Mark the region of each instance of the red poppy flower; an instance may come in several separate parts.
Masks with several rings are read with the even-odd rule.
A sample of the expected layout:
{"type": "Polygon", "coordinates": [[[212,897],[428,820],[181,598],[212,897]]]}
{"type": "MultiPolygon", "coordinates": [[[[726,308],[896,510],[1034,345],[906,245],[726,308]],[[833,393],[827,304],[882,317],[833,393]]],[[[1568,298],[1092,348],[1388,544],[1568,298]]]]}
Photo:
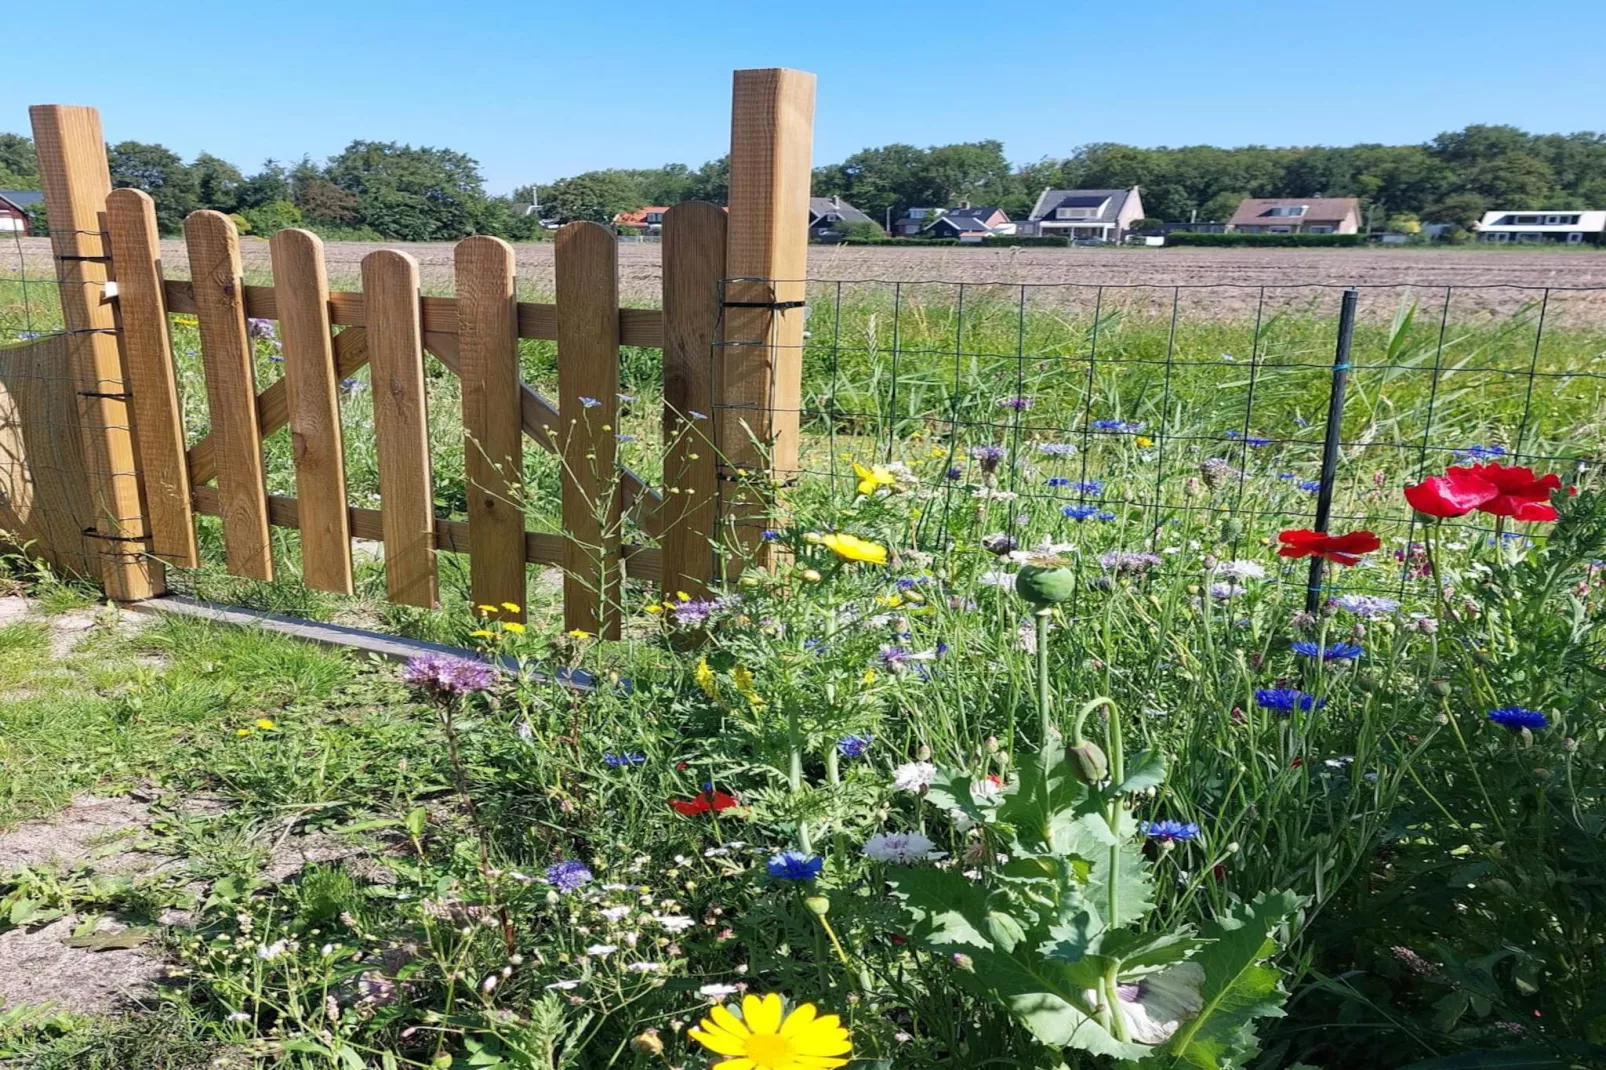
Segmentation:
{"type": "Polygon", "coordinates": [[[1292,529],[1279,532],[1279,541],[1283,544],[1278,551],[1279,556],[1294,558],[1316,556],[1343,565],[1352,566],[1358,563],[1361,555],[1378,549],[1381,545],[1379,537],[1372,532],[1363,530],[1335,536],[1307,529],[1292,529]]]}
{"type": "Polygon", "coordinates": [[[1417,511],[1440,518],[1460,517],[1474,510],[1524,521],[1554,521],[1558,513],[1549,503],[1551,492],[1561,487],[1560,478],[1555,473],[1538,476],[1529,467],[1492,464],[1451,467],[1441,476],[1435,476],[1403,489],[1407,501],[1417,511]]]}
{"type": "Polygon", "coordinates": [[[669,805],[682,815],[695,816],[710,812],[717,812],[737,807],[739,803],[735,797],[725,792],[711,788],[705,790],[690,800],[678,799],[669,799],[669,805]]]}

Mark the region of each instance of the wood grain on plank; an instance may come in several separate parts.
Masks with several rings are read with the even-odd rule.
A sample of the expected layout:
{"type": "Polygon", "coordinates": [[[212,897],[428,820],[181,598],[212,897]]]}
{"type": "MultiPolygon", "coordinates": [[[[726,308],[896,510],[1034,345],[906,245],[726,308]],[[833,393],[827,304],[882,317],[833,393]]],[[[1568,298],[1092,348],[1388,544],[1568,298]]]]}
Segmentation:
{"type": "Polygon", "coordinates": [[[252,346],[247,329],[241,265],[235,223],[221,212],[202,210],[189,214],[183,228],[192,274],[220,496],[227,566],[229,573],[261,580],[272,579],[273,569],[266,500],[266,480],[258,415],[252,346]]]}
{"type": "Polygon", "coordinates": [[[721,208],[702,202],[687,202],[670,208],[664,219],[662,241],[664,332],[663,369],[664,412],[663,416],[665,489],[660,539],[664,560],[663,590],[667,598],[680,590],[702,598],[715,574],[717,505],[717,455],[712,433],[714,355],[719,338],[721,280],[725,278],[727,215],[721,208]]]}
{"type": "Polygon", "coordinates": [[[56,389],[70,392],[77,411],[76,427],[62,430],[81,437],[85,496],[94,510],[85,531],[80,532],[81,549],[100,558],[98,568],[108,596],[121,601],[145,598],[166,591],[162,562],[149,556],[136,462],[133,423],[115,330],[114,306],[104,299],[108,270],[101,258],[107,252],[100,219],[111,185],[99,114],[95,108],[60,105],[40,105],[30,108],[40,179],[44,194],[68,348],[67,361],[70,377],[57,380],[56,389]]]}
{"type": "Polygon", "coordinates": [[[468,524],[470,528],[470,580],[472,601],[486,615],[519,622],[525,621],[526,571],[522,553],[524,532],[522,426],[514,251],[506,241],[490,236],[473,236],[458,243],[454,254],[468,524]]]}
{"type": "Polygon", "coordinates": [[[287,228],[273,235],[268,244],[278,297],[277,308],[284,361],[284,386],[301,514],[302,569],[304,582],[317,589],[348,594],[354,592],[342,430],[338,399],[341,376],[337,373],[328,307],[328,284],[322,241],[313,232],[287,228]]]}
{"type": "Polygon", "coordinates": [[[158,229],[153,199],[141,190],[126,188],[113,191],[107,198],[108,235],[118,283],[117,297],[124,360],[127,367],[151,541],[151,553],[167,562],[193,568],[199,564],[184,435],[183,418],[171,348],[158,229]]]}
{"type": "Polygon", "coordinates": [[[384,526],[385,559],[388,595],[391,601],[429,607],[438,602],[431,466],[427,422],[417,264],[409,255],[393,250],[381,250],[365,255],[361,265],[364,295],[370,312],[366,324],[375,417],[380,488],[384,526]]]}
{"type": "Polygon", "coordinates": [[[561,514],[566,537],[564,596],[566,626],[605,638],[619,637],[620,581],[619,556],[621,501],[617,471],[619,340],[617,255],[615,235],[597,223],[573,222],[559,230],[555,252],[559,389],[561,480],[561,514]]]}

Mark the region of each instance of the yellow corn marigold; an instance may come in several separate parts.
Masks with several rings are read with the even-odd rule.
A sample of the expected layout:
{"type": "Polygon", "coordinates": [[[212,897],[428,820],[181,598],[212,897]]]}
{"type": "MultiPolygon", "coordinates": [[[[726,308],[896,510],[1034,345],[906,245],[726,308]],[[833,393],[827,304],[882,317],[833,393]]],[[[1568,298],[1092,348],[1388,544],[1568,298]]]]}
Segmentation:
{"type": "Polygon", "coordinates": [[[712,1070],[833,1070],[846,1065],[852,1053],[851,1037],[835,1014],[819,1015],[813,1003],[803,1003],[786,1014],[780,995],[772,994],[762,996],[748,995],[743,998],[740,1017],[725,1005],[718,1005],[687,1034],[710,1052],[728,1057],[713,1064],[712,1070]]]}
{"type": "Polygon", "coordinates": [[[821,537],[821,543],[842,559],[852,561],[881,565],[887,564],[888,552],[884,546],[858,537],[848,533],[830,533],[821,537]]]}

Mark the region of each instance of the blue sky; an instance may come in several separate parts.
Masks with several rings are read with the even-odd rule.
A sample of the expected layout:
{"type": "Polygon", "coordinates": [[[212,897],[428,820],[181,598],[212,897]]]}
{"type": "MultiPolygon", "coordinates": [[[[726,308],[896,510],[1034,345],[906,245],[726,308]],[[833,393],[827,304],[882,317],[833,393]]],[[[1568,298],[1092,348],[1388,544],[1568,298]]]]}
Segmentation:
{"type": "Polygon", "coordinates": [[[100,106],[108,138],[163,142],[186,157],[209,150],[249,170],[268,157],[327,156],[357,137],[454,147],[479,159],[493,193],[597,167],[705,161],[726,150],[731,69],[790,65],[819,75],[815,162],[833,162],[861,147],[901,140],[921,145],[999,137],[1015,162],[1062,155],[1087,142],[1239,145],[1420,141],[1472,122],[1511,123],[1540,133],[1606,128],[1606,66],[1598,61],[1599,0],[1531,0],[1519,6],[1487,0],[1354,0],[1346,4],[1205,0],[1027,5],[950,2],[773,3],[544,3],[338,0],[226,4],[157,0],[147,4],[40,9],[0,67],[0,130],[26,131],[26,104],[44,102],[100,106]],[[51,48],[58,22],[71,24],[72,65],[51,48]]]}

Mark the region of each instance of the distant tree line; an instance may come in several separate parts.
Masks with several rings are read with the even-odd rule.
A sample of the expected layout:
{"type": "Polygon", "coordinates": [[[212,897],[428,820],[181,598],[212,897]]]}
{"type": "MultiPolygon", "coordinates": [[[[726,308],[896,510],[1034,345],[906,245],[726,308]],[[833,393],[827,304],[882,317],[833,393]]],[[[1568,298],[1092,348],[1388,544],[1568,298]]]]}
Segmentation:
{"type": "MultiPolygon", "coordinates": [[[[840,196],[880,222],[911,207],[947,207],[962,201],[999,205],[1014,218],[1025,217],[1042,188],[1142,188],[1145,210],[1151,220],[1225,220],[1242,197],[1357,196],[1372,224],[1422,220],[1468,225],[1491,208],[1606,208],[1606,134],[1530,134],[1512,126],[1474,125],[1421,144],[1334,147],[1140,148],[1114,143],[1086,144],[1067,157],[1017,165],[1005,159],[1003,142],[992,140],[922,148],[901,143],[866,149],[814,171],[814,194],[840,196]]],[[[289,225],[309,226],[330,236],[445,241],[479,232],[525,241],[541,235],[540,220],[522,206],[536,203],[545,219],[610,221],[620,212],[696,198],[724,204],[730,179],[728,157],[701,165],[588,171],[547,184],[522,186],[506,197],[487,195],[477,161],[454,150],[358,140],[320,165],[308,158],[288,164],[270,160],[249,177],[231,163],[206,152],[187,163],[165,146],[128,141],[107,147],[114,185],[139,187],[153,195],[162,229],[175,233],[187,213],[203,206],[233,214],[248,232],[265,235],[289,225]]],[[[17,134],[0,134],[0,188],[37,188],[38,178],[32,142],[17,134]]]]}

